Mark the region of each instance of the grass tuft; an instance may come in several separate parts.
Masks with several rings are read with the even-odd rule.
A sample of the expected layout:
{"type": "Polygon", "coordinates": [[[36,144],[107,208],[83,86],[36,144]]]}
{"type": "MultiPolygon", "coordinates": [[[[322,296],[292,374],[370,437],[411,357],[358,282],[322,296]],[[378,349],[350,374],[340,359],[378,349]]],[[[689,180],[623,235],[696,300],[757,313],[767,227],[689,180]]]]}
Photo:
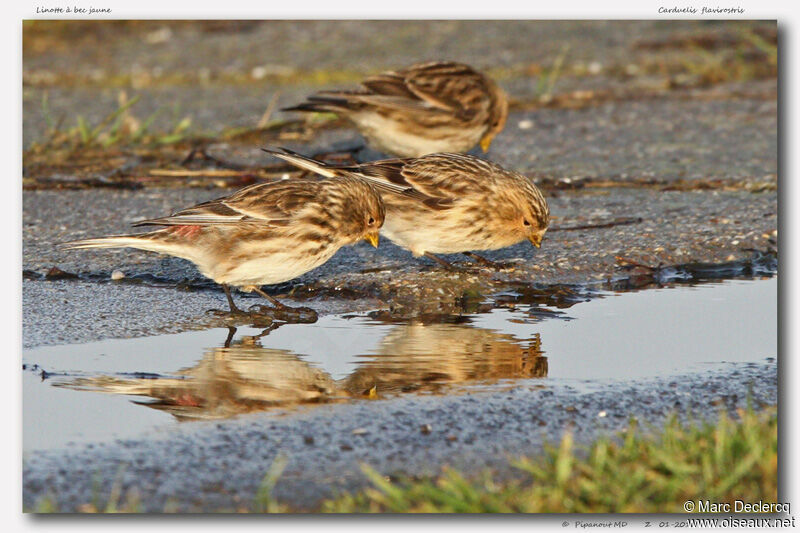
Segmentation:
{"type": "Polygon", "coordinates": [[[777,501],[777,416],[774,408],[760,414],[747,410],[740,411],[736,420],[722,413],[716,423],[682,424],[674,417],[657,433],[644,433],[633,421],[621,439],[601,438],[587,448],[575,449],[571,435],[567,432],[558,447],[547,447],[544,456],[518,459],[511,464],[525,474],[522,480],[494,483],[487,472],[477,481],[469,481],[460,473],[447,468],[438,478],[392,483],[367,466],[364,470],[374,487],[354,495],[343,495],[324,503],[322,510],[328,512],[346,512],[479,513],[491,512],[552,513],[664,513],[683,512],[682,502],[699,499],[719,502],[746,501],[777,501]]]}
{"type": "Polygon", "coordinates": [[[261,513],[277,513],[288,512],[288,508],[275,500],[272,495],[273,490],[284,470],[288,462],[288,458],[284,455],[278,455],[273,461],[264,477],[254,500],[254,512],[261,513]]]}

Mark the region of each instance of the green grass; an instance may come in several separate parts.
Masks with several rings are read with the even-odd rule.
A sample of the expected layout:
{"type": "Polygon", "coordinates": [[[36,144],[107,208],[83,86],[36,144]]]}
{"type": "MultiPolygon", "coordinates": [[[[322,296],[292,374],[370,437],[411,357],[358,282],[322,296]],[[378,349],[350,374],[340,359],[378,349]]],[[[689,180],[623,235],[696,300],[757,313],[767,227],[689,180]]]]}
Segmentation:
{"type": "MultiPolygon", "coordinates": [[[[43,93],[41,107],[46,129],[44,137],[33,143],[24,155],[46,155],[49,162],[56,162],[66,149],[67,154],[90,151],[98,152],[111,147],[146,147],[155,148],[204,139],[234,140],[240,138],[260,137],[266,131],[278,131],[294,122],[287,119],[274,119],[249,127],[234,127],[215,132],[203,132],[193,128],[192,116],[180,114],[177,107],[173,109],[166,131],[154,131],[152,126],[156,118],[166,110],[160,109],[143,118],[134,115],[134,107],[140,96],[128,99],[125,91],[120,91],[118,99],[118,107],[95,123],[91,123],[82,115],[78,114],[68,120],[62,115],[54,119],[47,92],[43,93]]],[[[305,119],[305,124],[314,127],[323,127],[338,117],[331,113],[315,113],[305,119]]]]}
{"type": "Polygon", "coordinates": [[[290,512],[287,506],[279,503],[272,497],[272,492],[288,462],[288,458],[283,455],[278,455],[275,459],[262,480],[261,485],[256,495],[254,502],[254,512],[261,513],[275,513],[290,512]]]}
{"type": "Polygon", "coordinates": [[[173,124],[169,131],[161,132],[151,132],[150,127],[161,111],[155,112],[143,119],[139,119],[132,113],[132,109],[139,100],[138,96],[129,100],[124,92],[120,92],[118,107],[94,124],[90,124],[83,115],[75,115],[73,127],[64,126],[64,116],[55,121],[50,108],[47,92],[42,95],[42,112],[47,128],[45,139],[33,145],[31,151],[38,151],[65,148],[72,150],[95,147],[102,148],[119,145],[148,144],[173,144],[186,139],[192,122],[191,116],[175,117],[173,124]]]}
{"type": "Polygon", "coordinates": [[[564,45],[560,52],[555,58],[550,68],[544,70],[538,78],[536,86],[536,94],[538,99],[542,101],[547,101],[552,98],[556,84],[561,74],[570,46],[564,45]]]}
{"type": "Polygon", "coordinates": [[[684,425],[672,417],[659,432],[645,434],[633,422],[620,439],[600,438],[587,449],[577,450],[570,434],[566,434],[558,447],[548,448],[542,457],[516,459],[511,464],[522,473],[522,480],[502,483],[494,482],[488,472],[469,480],[456,470],[446,469],[438,478],[392,483],[367,466],[363,470],[374,486],[356,495],[346,494],[324,503],[321,510],[326,512],[481,513],[657,513],[683,512],[683,501],[700,499],[721,502],[739,499],[746,501],[777,501],[777,420],[775,408],[760,414],[749,411],[740,412],[740,420],[734,420],[722,413],[714,424],[684,425]]]}
{"type": "MultiPolygon", "coordinates": [[[[335,513],[650,513],[682,513],[685,500],[708,500],[714,502],[730,502],[734,500],[775,502],[777,498],[777,409],[772,407],[757,414],[751,409],[739,411],[737,419],[721,413],[716,422],[684,424],[673,417],[657,430],[644,431],[634,422],[617,438],[602,437],[586,448],[576,446],[568,432],[558,446],[548,447],[541,456],[517,458],[510,463],[521,474],[512,481],[496,481],[488,470],[469,477],[452,469],[445,469],[438,477],[391,482],[367,465],[362,467],[372,486],[359,493],[346,493],[323,502],[317,511],[335,513]]],[[[288,461],[287,457],[279,456],[270,466],[251,505],[238,512],[277,513],[293,512],[291,506],[275,500],[273,492],[288,461]]],[[[120,468],[109,496],[104,500],[95,493],[93,501],[79,507],[80,512],[141,512],[139,493],[133,487],[122,496],[120,468]]],[[[59,512],[57,498],[52,493],[38,503],[34,512],[59,512]]],[[[174,510],[175,501],[167,502],[165,512],[174,510]]]]}

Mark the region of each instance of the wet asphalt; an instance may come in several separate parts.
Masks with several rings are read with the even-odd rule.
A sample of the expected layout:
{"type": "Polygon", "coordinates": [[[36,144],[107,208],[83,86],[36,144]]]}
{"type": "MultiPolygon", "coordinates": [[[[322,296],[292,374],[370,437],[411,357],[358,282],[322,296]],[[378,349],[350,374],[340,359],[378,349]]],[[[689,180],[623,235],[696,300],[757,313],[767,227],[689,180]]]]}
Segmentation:
{"type": "MultiPolygon", "coordinates": [[[[542,183],[555,220],[540,250],[524,244],[484,254],[511,267],[500,271],[475,267],[463,273],[449,273],[383,240],[377,251],[364,244],[344,249],[321,268],[269,291],[291,305],[307,305],[324,314],[382,309],[401,319],[430,314],[449,315],[464,312],[464,300],[486,300],[511,287],[538,287],[562,283],[601,286],[639,278],[638,287],[652,284],[653,269],[625,267],[626,259],[651,267],[750,260],[755,253],[777,250],[777,83],[769,79],[661,92],[656,97],[619,99],[578,109],[554,108],[515,111],[487,157],[527,173],[542,183]],[[625,224],[569,231],[571,226],[615,223],[625,224]]],[[[53,494],[64,512],[92,500],[94,475],[105,495],[123,463],[123,488],[136,487],[146,511],[234,510],[250,503],[267,468],[279,453],[290,459],[275,495],[298,509],[309,509],[334,490],[363,488],[362,461],[383,473],[434,474],[447,464],[468,469],[493,468],[497,476],[509,475],[506,456],[540,451],[544,440],[556,441],[569,429],[580,443],[624,429],[630,416],[656,426],[671,412],[713,419],[720,408],[733,409],[752,397],[756,404],[777,404],[777,365],[771,360],[762,364],[720,365],[706,372],[630,383],[598,383],[579,387],[512,384],[511,389],[448,397],[404,397],[392,400],[325,406],[289,415],[257,414],[223,422],[186,424],[168,432],[114,443],[73,446],[61,451],[27,453],[24,459],[23,502],[30,510],[45,494],[53,494]],[[422,424],[431,424],[431,434],[420,433],[422,424]]],[[[76,108],[95,121],[116,107],[119,88],[112,85],[115,75],[141,76],[139,117],[164,109],[154,124],[165,129],[187,113],[201,131],[251,125],[263,111],[270,96],[280,90],[279,105],[290,104],[314,89],[351,84],[309,80],[308,72],[324,69],[362,73],[427,57],[432,49],[451,58],[517,70],[501,82],[518,99],[537,96],[537,84],[519,73],[520,65],[547,64],[567,46],[570,64],[602,65],[596,76],[563,76],[560,90],[647,89],[655,83],[650,76],[612,77],[611,70],[696,52],[644,49],[640,43],[696,34],[730,35],[725,24],[672,23],[490,23],[479,26],[485,41],[475,41],[476,23],[342,23],[340,47],[319,44],[330,23],[283,22],[270,26],[173,27],[165,41],[157,23],[141,32],[123,33],[108,46],[99,46],[90,33],[75,47],[25,54],[25,75],[63,74],[79,64],[76,74],[101,80],[87,87],[43,83],[26,85],[23,98],[25,146],[41,136],[45,128],[40,102],[47,91],[54,114],[72,117],[76,108]],[[282,38],[286,44],[271,51],[268,68],[292,64],[303,79],[295,84],[267,79],[229,86],[222,82],[266,63],[258,43],[282,38]],[[159,86],[156,73],[209,77],[210,82],[159,86]],[[515,46],[531,35],[539,36],[539,46],[515,46]],[[589,38],[596,46],[581,46],[589,38]]],[[[127,232],[134,220],[158,216],[232,191],[216,187],[24,191],[23,198],[23,347],[170,333],[220,325],[207,310],[226,306],[223,293],[183,260],[134,251],[64,251],[55,245],[66,240],[127,232]],[[112,282],[112,272],[121,271],[126,278],[112,282]]],[[[324,129],[309,143],[282,143],[306,153],[362,143],[359,135],[348,129],[324,129]]],[[[249,166],[267,162],[257,146],[218,142],[208,147],[215,156],[249,166]]]]}

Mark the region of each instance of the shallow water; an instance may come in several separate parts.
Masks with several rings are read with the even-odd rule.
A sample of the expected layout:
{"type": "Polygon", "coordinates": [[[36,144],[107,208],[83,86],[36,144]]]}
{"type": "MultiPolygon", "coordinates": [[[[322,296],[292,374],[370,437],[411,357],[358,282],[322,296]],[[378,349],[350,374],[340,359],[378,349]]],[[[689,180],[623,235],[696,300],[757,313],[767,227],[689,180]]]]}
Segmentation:
{"type": "Polygon", "coordinates": [[[96,441],[169,431],[176,421],[220,419],[255,411],[325,403],[389,398],[401,394],[458,394],[475,387],[492,388],[524,383],[547,386],[563,382],[581,390],[598,381],[643,379],[650,377],[682,374],[724,362],[754,362],[777,356],[777,278],[754,281],[731,281],[622,293],[603,293],[534,304],[512,303],[526,300],[509,293],[502,308],[439,322],[388,323],[375,314],[321,317],[315,324],[285,324],[269,332],[253,328],[217,329],[153,337],[107,340],[84,344],[34,348],[23,352],[24,451],[61,447],[71,442],[96,441]]]}

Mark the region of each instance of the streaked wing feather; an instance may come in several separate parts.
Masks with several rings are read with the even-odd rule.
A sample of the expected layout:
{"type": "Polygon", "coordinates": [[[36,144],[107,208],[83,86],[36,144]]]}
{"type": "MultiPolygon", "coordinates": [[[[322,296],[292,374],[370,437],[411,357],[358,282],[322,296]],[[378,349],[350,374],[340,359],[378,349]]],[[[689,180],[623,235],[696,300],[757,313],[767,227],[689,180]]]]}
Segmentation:
{"type": "Polygon", "coordinates": [[[411,111],[423,111],[427,112],[436,111],[436,108],[421,100],[398,96],[367,94],[352,94],[347,96],[349,101],[373,107],[411,111]]]}
{"type": "Polygon", "coordinates": [[[285,225],[291,220],[296,212],[316,196],[318,184],[307,180],[286,181],[252,185],[242,189],[227,197],[220,198],[179,211],[167,217],[139,221],[134,226],[149,225],[219,225],[239,223],[244,221],[259,222],[269,225],[285,225]]]}
{"type": "Polygon", "coordinates": [[[223,199],[218,199],[207,202],[176,212],[169,216],[139,221],[133,224],[134,226],[155,225],[163,225],[167,226],[178,225],[202,225],[229,224],[239,222],[244,218],[243,214],[229,208],[220,202],[223,199]]]}
{"type": "Polygon", "coordinates": [[[456,201],[465,187],[474,188],[483,188],[494,170],[490,164],[480,159],[467,155],[466,154],[432,154],[411,160],[400,169],[400,180],[417,190],[430,197],[449,199],[456,201]]]}
{"type": "Polygon", "coordinates": [[[373,164],[350,166],[343,166],[331,165],[302,155],[287,149],[279,147],[270,147],[261,149],[298,167],[326,176],[354,176],[367,181],[380,191],[402,195],[424,203],[434,208],[443,209],[448,207],[447,203],[438,198],[433,198],[420,192],[407,183],[393,179],[394,176],[400,176],[398,172],[406,160],[400,159],[383,160],[373,164]]]}
{"type": "Polygon", "coordinates": [[[408,98],[414,98],[413,94],[405,84],[404,76],[392,71],[388,71],[368,78],[361,82],[361,85],[369,92],[373,94],[389,96],[396,96],[408,98]]]}
{"type": "Polygon", "coordinates": [[[479,111],[478,107],[488,107],[488,94],[485,77],[468,66],[454,63],[430,63],[411,68],[406,74],[405,85],[416,97],[432,106],[452,112],[464,120],[469,120],[479,111]]]}
{"type": "Polygon", "coordinates": [[[465,187],[476,188],[484,187],[483,183],[494,170],[490,164],[477,158],[460,154],[433,154],[414,159],[392,159],[369,163],[352,168],[353,172],[373,181],[377,187],[386,187],[390,184],[396,187],[406,188],[417,192],[425,204],[440,209],[446,209],[455,203],[465,187]]]}
{"type": "Polygon", "coordinates": [[[369,108],[403,111],[414,113],[436,114],[440,113],[453,116],[465,121],[473,120],[478,114],[488,112],[489,101],[487,82],[484,76],[467,65],[449,62],[432,62],[414,65],[404,70],[384,72],[367,78],[361,82],[361,89],[346,91],[322,91],[308,98],[305,103],[287,109],[302,111],[320,111],[324,110],[339,111],[369,108]]]}
{"type": "Polygon", "coordinates": [[[228,207],[253,219],[268,222],[284,222],[293,218],[297,211],[316,198],[320,184],[317,180],[295,179],[256,185],[243,189],[222,201],[228,207]]]}

